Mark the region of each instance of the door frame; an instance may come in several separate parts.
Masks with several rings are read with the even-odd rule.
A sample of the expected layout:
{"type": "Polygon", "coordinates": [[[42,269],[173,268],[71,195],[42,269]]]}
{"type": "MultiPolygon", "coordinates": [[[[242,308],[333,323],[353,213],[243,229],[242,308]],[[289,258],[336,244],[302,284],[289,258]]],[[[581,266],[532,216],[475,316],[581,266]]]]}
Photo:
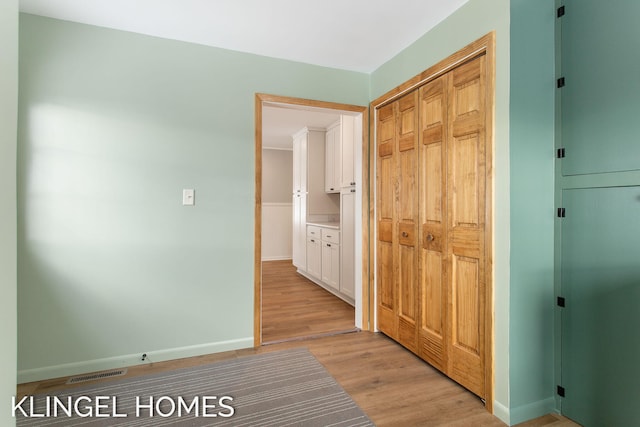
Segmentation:
{"type": "Polygon", "coordinates": [[[370,258],[369,239],[369,194],[370,190],[369,171],[369,120],[368,107],[330,102],[259,93],[255,93],[255,100],[255,195],[254,220],[254,347],[262,346],[262,253],[261,249],[262,243],[262,127],[262,110],[265,103],[280,104],[301,107],[337,110],[362,114],[362,139],[361,143],[362,157],[362,243],[362,325],[364,330],[372,330],[373,324],[371,320],[372,307],[371,303],[372,297],[369,263],[370,258]]]}
{"type": "MultiPolygon", "coordinates": [[[[466,46],[417,75],[372,101],[369,106],[370,116],[369,168],[375,171],[376,163],[376,133],[377,113],[379,108],[396,100],[408,93],[452,70],[462,64],[481,55],[486,55],[487,62],[486,91],[486,115],[485,119],[486,137],[486,149],[491,152],[487,157],[485,232],[486,255],[485,264],[486,297],[485,312],[485,377],[486,391],[485,404],[488,411],[493,413],[494,383],[494,308],[495,302],[494,291],[495,287],[493,270],[494,246],[494,211],[495,207],[494,192],[495,181],[494,177],[495,149],[494,131],[495,101],[495,32],[493,31],[466,46]]],[[[372,261],[372,272],[369,276],[372,302],[372,330],[377,329],[376,273],[377,267],[375,256],[376,228],[375,218],[376,198],[375,192],[376,184],[376,174],[372,173],[370,187],[371,199],[370,234],[369,239],[372,243],[369,248],[369,256],[372,261]]]]}

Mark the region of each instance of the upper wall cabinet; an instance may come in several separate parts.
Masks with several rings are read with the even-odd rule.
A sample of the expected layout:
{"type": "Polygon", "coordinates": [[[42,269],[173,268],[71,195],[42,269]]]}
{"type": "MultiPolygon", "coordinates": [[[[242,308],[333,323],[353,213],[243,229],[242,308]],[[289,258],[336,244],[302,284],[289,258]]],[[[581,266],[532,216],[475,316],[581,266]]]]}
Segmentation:
{"type": "Polygon", "coordinates": [[[308,136],[308,129],[305,128],[293,136],[293,194],[306,194],[307,190],[307,158],[308,136]]]}
{"type": "Polygon", "coordinates": [[[325,174],[325,192],[330,193],[340,193],[340,187],[341,155],[340,120],[327,129],[326,134],[325,174]]]}
{"type": "Polygon", "coordinates": [[[328,128],[326,134],[325,178],[325,191],[328,193],[340,193],[341,188],[356,186],[355,171],[355,148],[357,145],[355,142],[355,117],[342,115],[340,120],[328,128]]]}
{"type": "Polygon", "coordinates": [[[355,162],[356,157],[355,152],[357,145],[355,135],[355,117],[349,116],[341,116],[341,142],[340,146],[341,154],[341,162],[340,179],[341,187],[356,186],[355,162]]]}

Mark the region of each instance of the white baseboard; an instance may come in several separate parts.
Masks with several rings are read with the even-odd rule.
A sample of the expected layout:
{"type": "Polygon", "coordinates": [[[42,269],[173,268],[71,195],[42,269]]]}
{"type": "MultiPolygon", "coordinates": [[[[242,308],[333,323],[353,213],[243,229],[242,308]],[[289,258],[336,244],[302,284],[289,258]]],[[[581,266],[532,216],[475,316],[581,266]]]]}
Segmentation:
{"type": "Polygon", "coordinates": [[[262,259],[263,263],[265,261],[272,261],[291,260],[293,256],[289,255],[285,255],[283,256],[277,256],[263,257],[262,259]]]}
{"type": "Polygon", "coordinates": [[[17,378],[19,384],[94,372],[106,370],[178,359],[253,347],[254,343],[253,337],[240,339],[162,350],[147,352],[147,359],[142,362],[140,353],[112,357],[39,368],[18,371],[17,378]]]}
{"type": "Polygon", "coordinates": [[[493,403],[493,415],[495,416],[505,423],[505,424],[510,425],[510,413],[509,408],[508,408],[499,402],[494,400],[493,403]]]}

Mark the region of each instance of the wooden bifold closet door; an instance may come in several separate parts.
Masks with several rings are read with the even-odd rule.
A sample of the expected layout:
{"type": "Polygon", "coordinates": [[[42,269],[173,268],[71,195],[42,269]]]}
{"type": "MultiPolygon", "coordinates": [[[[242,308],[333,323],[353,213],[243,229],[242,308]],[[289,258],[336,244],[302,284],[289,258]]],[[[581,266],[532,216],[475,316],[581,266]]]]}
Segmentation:
{"type": "Polygon", "coordinates": [[[486,56],[482,55],[461,65],[392,102],[379,108],[377,112],[377,177],[377,309],[379,330],[386,334],[482,398],[486,395],[485,357],[486,251],[487,192],[486,95],[486,56]]]}

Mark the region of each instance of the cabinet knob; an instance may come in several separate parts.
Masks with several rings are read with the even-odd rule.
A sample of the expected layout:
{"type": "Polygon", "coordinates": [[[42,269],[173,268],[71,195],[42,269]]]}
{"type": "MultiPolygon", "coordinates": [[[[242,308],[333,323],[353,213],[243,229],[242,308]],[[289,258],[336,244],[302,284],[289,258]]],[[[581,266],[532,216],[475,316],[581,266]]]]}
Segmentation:
{"type": "Polygon", "coordinates": [[[331,244],[327,243],[326,245],[327,247],[331,247],[331,244]]]}
{"type": "Polygon", "coordinates": [[[426,237],[426,240],[429,242],[431,242],[435,240],[435,238],[432,234],[428,234],[426,237]]]}
{"type": "Polygon", "coordinates": [[[315,240],[311,239],[310,241],[313,243],[315,243],[315,240]]]}
{"type": "Polygon", "coordinates": [[[351,182],[350,185],[356,185],[356,182],[351,182]]]}
{"type": "Polygon", "coordinates": [[[335,188],[330,188],[331,191],[335,190],[333,189],[335,188]]]}
{"type": "Polygon", "coordinates": [[[404,231],[402,233],[402,237],[406,237],[404,238],[408,237],[408,233],[404,231]]]}
{"type": "Polygon", "coordinates": [[[354,193],[357,191],[355,189],[351,189],[351,192],[354,193]]]}

